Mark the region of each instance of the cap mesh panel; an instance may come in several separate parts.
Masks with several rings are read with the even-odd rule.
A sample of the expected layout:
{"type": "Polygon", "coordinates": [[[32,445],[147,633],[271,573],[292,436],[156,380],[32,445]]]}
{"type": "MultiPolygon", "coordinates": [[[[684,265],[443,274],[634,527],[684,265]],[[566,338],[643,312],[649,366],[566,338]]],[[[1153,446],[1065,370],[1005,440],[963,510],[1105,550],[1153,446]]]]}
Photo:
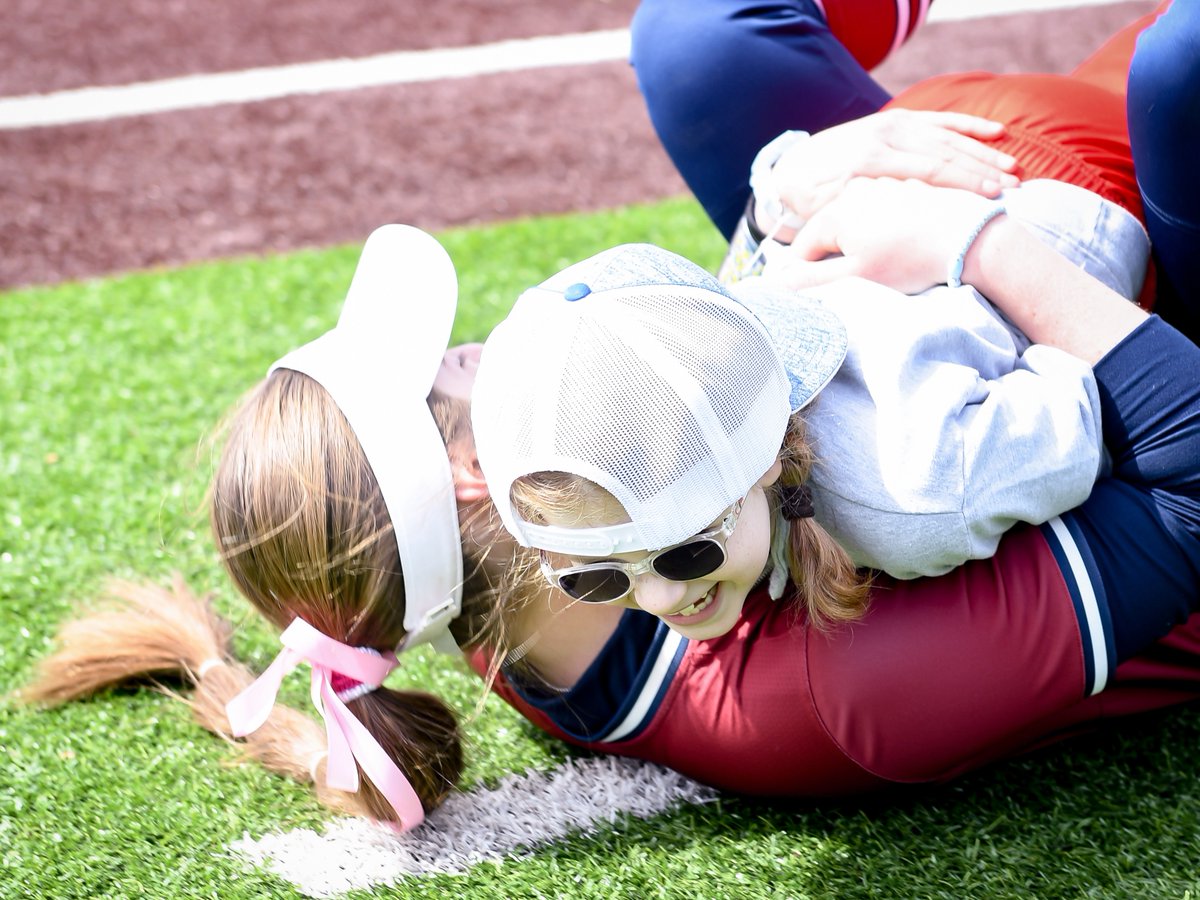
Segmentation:
{"type": "Polygon", "coordinates": [[[706,271],[664,251],[637,246],[604,253],[592,269],[583,264],[522,296],[508,318],[489,338],[474,396],[476,429],[481,461],[494,491],[506,490],[515,478],[544,469],[573,472],[599,483],[622,503],[649,550],[677,542],[703,529],[752,486],[770,466],[779,449],[787,416],[789,383],[778,356],[761,327],[706,271]],[[560,294],[567,285],[583,281],[593,292],[571,303],[560,294]]]}

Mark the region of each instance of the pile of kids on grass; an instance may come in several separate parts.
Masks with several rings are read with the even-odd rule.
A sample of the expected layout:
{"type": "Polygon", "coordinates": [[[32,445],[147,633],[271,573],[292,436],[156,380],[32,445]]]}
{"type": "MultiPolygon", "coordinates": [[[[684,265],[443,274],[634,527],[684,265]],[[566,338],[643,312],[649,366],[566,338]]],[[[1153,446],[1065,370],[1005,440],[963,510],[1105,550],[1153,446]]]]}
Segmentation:
{"type": "Polygon", "coordinates": [[[484,345],[446,348],[456,301],[455,267],[434,239],[415,229],[387,225],[368,239],[336,329],[281,358],[234,416],[213,483],[211,523],[236,588],[280,630],[284,650],[258,679],[230,655],[227,628],[185,589],[124,585],[120,607],[71,622],[26,695],[58,703],[149,672],[178,672],[195,684],[196,715],[211,730],[244,738],[249,754],[295,779],[313,780],[326,802],[411,829],[452,790],[464,765],[455,715],[436,697],[381,686],[406,649],[424,643],[467,656],[489,684],[537,726],[576,745],[655,761],[722,789],[778,796],[849,794],[899,783],[943,781],[1101,716],[1141,711],[1200,697],[1200,353],[1195,328],[1198,185],[1187,157],[1196,142],[1200,14],[1194,4],[1168,3],[1119,34],[1069,76],[971,74],[934,78],[890,99],[865,73],[902,26],[883,15],[850,18],[837,0],[795,0],[792,20],[645,0],[633,24],[638,81],[664,144],[732,248],[719,279],[660,247],[622,245],[575,264],[527,291],[484,345]],[[304,662],[326,727],[273,701],[282,677],[304,662]],[[754,68],[762,96],[732,89],[721,63],[754,68]]]}

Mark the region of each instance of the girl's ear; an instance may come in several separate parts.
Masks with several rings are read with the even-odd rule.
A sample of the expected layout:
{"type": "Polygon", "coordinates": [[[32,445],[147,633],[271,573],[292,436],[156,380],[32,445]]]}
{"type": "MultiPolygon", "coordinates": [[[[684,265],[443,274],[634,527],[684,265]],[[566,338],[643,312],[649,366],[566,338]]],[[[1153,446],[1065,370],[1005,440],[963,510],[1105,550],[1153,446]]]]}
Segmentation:
{"type": "Polygon", "coordinates": [[[489,496],[487,485],[476,455],[472,453],[467,455],[467,459],[458,459],[451,457],[451,469],[455,487],[455,496],[457,501],[461,503],[470,503],[485,499],[489,496]]]}
{"type": "Polygon", "coordinates": [[[756,486],[765,489],[773,484],[780,478],[782,471],[782,464],[778,456],[772,465],[757,483],[756,486]]]}

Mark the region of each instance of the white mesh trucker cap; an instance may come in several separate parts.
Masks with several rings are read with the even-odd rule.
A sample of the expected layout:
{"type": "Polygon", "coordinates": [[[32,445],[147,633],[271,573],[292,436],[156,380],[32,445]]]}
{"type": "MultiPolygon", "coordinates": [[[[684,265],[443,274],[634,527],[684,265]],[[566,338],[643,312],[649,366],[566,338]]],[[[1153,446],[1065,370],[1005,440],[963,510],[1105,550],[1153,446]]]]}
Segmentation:
{"type": "Polygon", "coordinates": [[[459,652],[447,628],[461,609],[462,559],[454,486],[446,448],[426,403],[450,337],[457,302],[457,279],[452,261],[436,239],[413,227],[393,224],[376,228],[365,243],[336,327],[278,360],[270,369],[286,368],[309,375],[326,389],[350,424],[378,482],[394,529],[403,574],[406,607],[403,624],[407,634],[400,650],[428,642],[445,652],[459,652]]]}
{"type": "Polygon", "coordinates": [[[479,461],[503,524],[522,545],[577,555],[601,555],[667,546],[695,535],[746,493],[776,461],[790,412],[808,402],[836,372],[846,353],[845,329],[818,301],[776,290],[722,286],[709,272],[677,255],[652,245],[632,244],[613,248],[572,266],[524,293],[484,345],[472,398],[472,419],[479,461]],[[594,528],[565,528],[525,522],[514,510],[509,493],[516,478],[540,471],[567,472],[587,478],[612,493],[630,516],[629,524],[594,528]],[[794,314],[797,345],[781,355],[751,306],[768,302],[794,314]],[[753,304],[742,305],[741,293],[754,294],[753,304]]]}

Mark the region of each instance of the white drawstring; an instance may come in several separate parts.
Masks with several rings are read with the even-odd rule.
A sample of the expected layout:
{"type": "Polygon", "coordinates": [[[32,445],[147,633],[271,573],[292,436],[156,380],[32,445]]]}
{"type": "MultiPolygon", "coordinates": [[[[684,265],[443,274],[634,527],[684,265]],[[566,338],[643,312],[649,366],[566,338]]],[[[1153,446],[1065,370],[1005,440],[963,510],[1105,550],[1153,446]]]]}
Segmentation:
{"type": "Polygon", "coordinates": [[[790,575],[788,560],[788,548],[790,536],[790,522],[777,510],[774,517],[775,525],[772,536],[770,556],[772,566],[768,583],[768,589],[769,595],[774,602],[782,597],[787,585],[790,575]]]}

